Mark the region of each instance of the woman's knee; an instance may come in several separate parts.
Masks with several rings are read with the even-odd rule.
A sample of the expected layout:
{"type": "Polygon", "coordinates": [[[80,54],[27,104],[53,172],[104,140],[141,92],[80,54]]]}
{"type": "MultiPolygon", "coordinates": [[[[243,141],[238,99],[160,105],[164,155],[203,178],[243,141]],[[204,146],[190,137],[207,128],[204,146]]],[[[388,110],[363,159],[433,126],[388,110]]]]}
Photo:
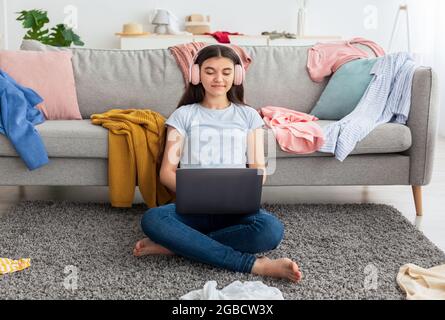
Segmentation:
{"type": "Polygon", "coordinates": [[[148,237],[152,238],[156,237],[157,232],[163,229],[162,226],[164,219],[168,214],[167,210],[162,206],[160,207],[156,207],[148,209],[143,215],[141,221],[141,226],[143,231],[148,237]]]}
{"type": "Polygon", "coordinates": [[[258,241],[262,244],[262,251],[272,250],[278,247],[283,238],[284,234],[284,227],[281,221],[276,217],[274,215],[262,213],[256,219],[256,223],[259,229],[258,237],[258,241]]]}

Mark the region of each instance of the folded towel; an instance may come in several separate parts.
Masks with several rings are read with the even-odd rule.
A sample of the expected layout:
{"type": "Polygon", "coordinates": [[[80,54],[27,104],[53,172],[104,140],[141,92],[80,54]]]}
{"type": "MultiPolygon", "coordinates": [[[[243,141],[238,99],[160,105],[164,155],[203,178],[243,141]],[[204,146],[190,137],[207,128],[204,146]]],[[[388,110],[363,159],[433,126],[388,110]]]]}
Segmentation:
{"type": "Polygon", "coordinates": [[[324,137],[322,128],[314,121],[319,120],[315,116],[282,107],[266,106],[258,110],[265,123],[273,132],[278,143],[283,151],[300,154],[312,153],[318,150],[324,143],[324,137]]]}

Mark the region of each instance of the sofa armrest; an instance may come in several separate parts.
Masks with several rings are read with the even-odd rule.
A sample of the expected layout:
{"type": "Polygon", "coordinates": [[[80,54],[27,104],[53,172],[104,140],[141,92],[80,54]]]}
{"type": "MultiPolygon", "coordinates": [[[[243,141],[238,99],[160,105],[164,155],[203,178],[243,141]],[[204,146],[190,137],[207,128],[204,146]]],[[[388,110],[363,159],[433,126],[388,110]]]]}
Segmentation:
{"type": "Polygon", "coordinates": [[[413,79],[410,111],[407,126],[410,128],[412,137],[412,144],[410,148],[402,154],[410,155],[410,185],[416,185],[420,186],[430,184],[433,166],[435,146],[438,130],[438,106],[437,77],[435,72],[430,67],[418,67],[415,72],[413,79]]]}

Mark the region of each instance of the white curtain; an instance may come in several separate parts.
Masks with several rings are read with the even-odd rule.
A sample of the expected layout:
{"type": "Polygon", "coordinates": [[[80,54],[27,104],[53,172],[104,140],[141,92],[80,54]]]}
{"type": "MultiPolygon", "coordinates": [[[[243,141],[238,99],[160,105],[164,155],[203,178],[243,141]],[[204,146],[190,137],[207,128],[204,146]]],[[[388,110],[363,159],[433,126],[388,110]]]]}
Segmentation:
{"type": "Polygon", "coordinates": [[[439,102],[439,134],[445,137],[445,112],[444,108],[445,100],[445,38],[444,34],[445,30],[445,0],[407,0],[410,22],[411,44],[411,49],[414,57],[417,63],[424,66],[431,66],[438,76],[439,102]]]}
{"type": "Polygon", "coordinates": [[[1,23],[0,30],[0,49],[8,49],[8,41],[7,14],[7,0],[3,0],[0,4],[0,19],[1,23]]]}

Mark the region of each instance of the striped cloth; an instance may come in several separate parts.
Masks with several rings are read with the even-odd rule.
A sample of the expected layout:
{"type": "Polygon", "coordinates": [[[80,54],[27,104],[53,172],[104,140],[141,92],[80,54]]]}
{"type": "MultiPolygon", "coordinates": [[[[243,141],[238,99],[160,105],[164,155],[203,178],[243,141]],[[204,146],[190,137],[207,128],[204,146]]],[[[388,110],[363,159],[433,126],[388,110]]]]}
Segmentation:
{"type": "Polygon", "coordinates": [[[379,57],[377,61],[374,65],[370,73],[374,76],[360,101],[354,110],[342,119],[323,128],[325,139],[325,144],[317,151],[332,153],[338,161],[343,161],[352,151],[358,142],[368,135],[374,128],[383,123],[391,122],[405,124],[408,118],[411,101],[411,91],[413,75],[416,67],[413,59],[408,52],[400,52],[379,57]]]}

